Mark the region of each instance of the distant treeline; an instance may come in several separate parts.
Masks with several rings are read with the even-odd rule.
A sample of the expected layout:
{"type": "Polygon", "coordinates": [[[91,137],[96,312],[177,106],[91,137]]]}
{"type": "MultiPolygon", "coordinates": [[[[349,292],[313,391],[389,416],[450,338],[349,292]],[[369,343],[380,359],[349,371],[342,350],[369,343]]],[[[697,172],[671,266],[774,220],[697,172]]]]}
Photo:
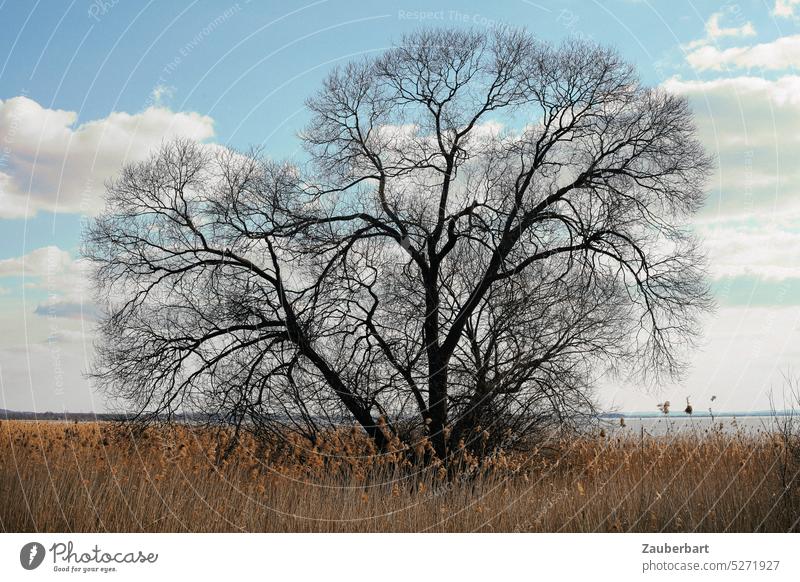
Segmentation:
{"type": "MultiPolygon", "coordinates": [[[[122,413],[64,412],[48,412],[16,411],[0,409],[0,419],[11,420],[35,420],[84,422],[97,421],[118,421],[135,419],[135,415],[122,413]]],[[[784,410],[777,411],[725,412],[716,412],[712,414],[707,411],[699,411],[691,415],[681,412],[669,413],[666,418],[686,418],[691,416],[701,418],[734,417],[754,417],[787,416],[800,414],[800,411],[784,410]]],[[[632,419],[641,418],[665,418],[664,414],[660,413],[640,412],[621,413],[617,412],[600,413],[597,418],[604,420],[624,418],[632,419]]],[[[208,422],[225,423],[224,419],[213,415],[195,413],[175,414],[171,420],[181,422],[208,422]]],[[[285,417],[275,415],[274,420],[285,421],[285,417]]],[[[341,425],[348,424],[347,419],[341,418],[341,425]]]]}
{"type": "MultiPolygon", "coordinates": [[[[106,421],[145,420],[149,422],[164,422],[168,421],[175,422],[219,424],[226,424],[231,421],[219,415],[195,412],[181,413],[172,414],[169,418],[165,415],[145,416],[127,413],[61,412],[52,412],[16,411],[0,409],[0,420],[32,420],[55,421],[85,422],[106,421]]],[[[284,415],[265,415],[263,420],[284,423],[288,420],[284,415]]],[[[346,419],[342,417],[342,424],[347,424],[346,419]]]]}
{"type": "Polygon", "coordinates": [[[106,421],[123,420],[127,418],[133,418],[123,414],[103,413],[81,412],[54,412],[50,411],[44,412],[16,411],[0,409],[0,419],[7,420],[37,420],[60,421],[79,421],[83,422],[94,421],[106,421]]]}
{"type": "MultiPolygon", "coordinates": [[[[135,418],[133,414],[119,413],[68,412],[56,412],[48,411],[44,412],[16,411],[0,409],[0,419],[11,420],[35,420],[58,421],[90,422],[97,421],[114,421],[131,420],[135,418]]],[[[179,414],[173,416],[173,420],[190,422],[215,420],[210,415],[190,414],[179,414]]]]}

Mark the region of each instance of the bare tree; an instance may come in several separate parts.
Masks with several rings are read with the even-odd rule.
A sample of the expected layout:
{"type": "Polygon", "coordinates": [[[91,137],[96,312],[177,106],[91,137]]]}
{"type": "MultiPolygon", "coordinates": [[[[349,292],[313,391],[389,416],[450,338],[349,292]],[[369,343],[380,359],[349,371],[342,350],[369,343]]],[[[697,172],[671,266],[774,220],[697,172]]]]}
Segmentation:
{"type": "Polygon", "coordinates": [[[439,458],[485,429],[507,441],[592,411],[592,385],[599,371],[651,375],[680,373],[682,350],[698,332],[698,316],[710,306],[702,255],[685,223],[702,203],[710,162],[698,142],[686,100],[642,85],[631,67],[612,50],[577,41],[554,47],[519,31],[439,30],[415,33],[379,57],[360,60],[332,72],[308,105],[314,116],[302,136],[308,154],[303,164],[277,164],[258,155],[184,142],[169,143],[146,162],[129,166],[108,187],[108,207],[89,229],[86,244],[109,315],[101,327],[96,376],[111,393],[134,403],[145,418],[201,409],[242,429],[292,427],[313,439],[321,427],[354,418],[381,448],[410,429],[428,435],[439,458]]]}

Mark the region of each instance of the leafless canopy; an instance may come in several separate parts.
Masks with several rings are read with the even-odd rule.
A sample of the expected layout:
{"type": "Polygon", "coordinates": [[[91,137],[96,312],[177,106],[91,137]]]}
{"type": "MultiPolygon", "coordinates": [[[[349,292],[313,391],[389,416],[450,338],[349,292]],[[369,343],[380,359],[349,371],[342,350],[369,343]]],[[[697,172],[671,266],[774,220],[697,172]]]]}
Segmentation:
{"type": "Polygon", "coordinates": [[[86,245],[108,313],[101,330],[95,375],[111,393],[134,403],[143,416],[200,410],[244,429],[289,425],[312,437],[326,424],[356,421],[384,448],[391,438],[427,433],[439,457],[483,429],[511,440],[549,423],[567,422],[591,410],[593,381],[600,371],[679,373],[681,351],[697,332],[697,317],[710,305],[702,257],[685,223],[701,204],[710,163],[697,140],[686,100],[640,84],[634,70],[612,50],[579,41],[554,47],[520,31],[439,30],[416,33],[377,58],[363,59],[333,71],[307,105],[314,116],[302,136],[308,154],[302,164],[278,164],[259,155],[185,142],[171,142],[144,163],[129,165],[108,188],[107,210],[90,226],[86,245]]]}

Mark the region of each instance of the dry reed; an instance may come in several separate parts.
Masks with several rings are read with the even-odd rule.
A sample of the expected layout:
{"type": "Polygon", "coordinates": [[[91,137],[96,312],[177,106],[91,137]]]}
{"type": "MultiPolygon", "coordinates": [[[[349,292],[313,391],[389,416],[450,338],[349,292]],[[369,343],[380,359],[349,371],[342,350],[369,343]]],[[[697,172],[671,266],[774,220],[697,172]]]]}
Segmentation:
{"type": "Polygon", "coordinates": [[[769,433],[728,432],[718,429],[656,437],[621,433],[559,439],[527,452],[496,453],[481,463],[464,449],[457,453],[459,472],[449,475],[445,468],[413,462],[426,454],[424,441],[417,448],[379,456],[357,430],[332,431],[315,447],[295,436],[260,443],[248,437],[223,464],[213,462],[223,442],[211,431],[182,426],[173,429],[151,428],[135,437],[104,423],[81,423],[2,421],[0,425],[0,529],[7,531],[160,531],[403,532],[538,531],[552,532],[663,531],[796,531],[800,514],[797,467],[789,467],[790,481],[778,477],[786,474],[786,440],[769,433]]]}

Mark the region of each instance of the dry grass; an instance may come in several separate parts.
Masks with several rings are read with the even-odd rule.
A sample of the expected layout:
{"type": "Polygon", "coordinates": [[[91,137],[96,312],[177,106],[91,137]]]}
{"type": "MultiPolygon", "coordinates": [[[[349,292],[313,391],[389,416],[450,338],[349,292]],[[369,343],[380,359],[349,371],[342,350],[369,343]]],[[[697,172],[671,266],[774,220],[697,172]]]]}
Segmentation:
{"type": "MultiPolygon", "coordinates": [[[[220,468],[212,462],[220,444],[211,432],[182,427],[175,430],[151,429],[138,438],[118,434],[110,424],[6,421],[0,423],[0,529],[7,531],[360,531],[369,532],[400,531],[786,531],[798,528],[800,491],[794,478],[785,483],[787,442],[776,435],[732,433],[716,430],[659,437],[594,436],[562,440],[528,453],[498,454],[482,465],[462,453],[460,474],[452,480],[441,467],[420,468],[403,455],[375,456],[368,443],[353,430],[329,434],[325,442],[313,448],[296,438],[261,445],[248,439],[220,468]]],[[[797,467],[789,467],[789,474],[797,476],[797,467]]]]}

